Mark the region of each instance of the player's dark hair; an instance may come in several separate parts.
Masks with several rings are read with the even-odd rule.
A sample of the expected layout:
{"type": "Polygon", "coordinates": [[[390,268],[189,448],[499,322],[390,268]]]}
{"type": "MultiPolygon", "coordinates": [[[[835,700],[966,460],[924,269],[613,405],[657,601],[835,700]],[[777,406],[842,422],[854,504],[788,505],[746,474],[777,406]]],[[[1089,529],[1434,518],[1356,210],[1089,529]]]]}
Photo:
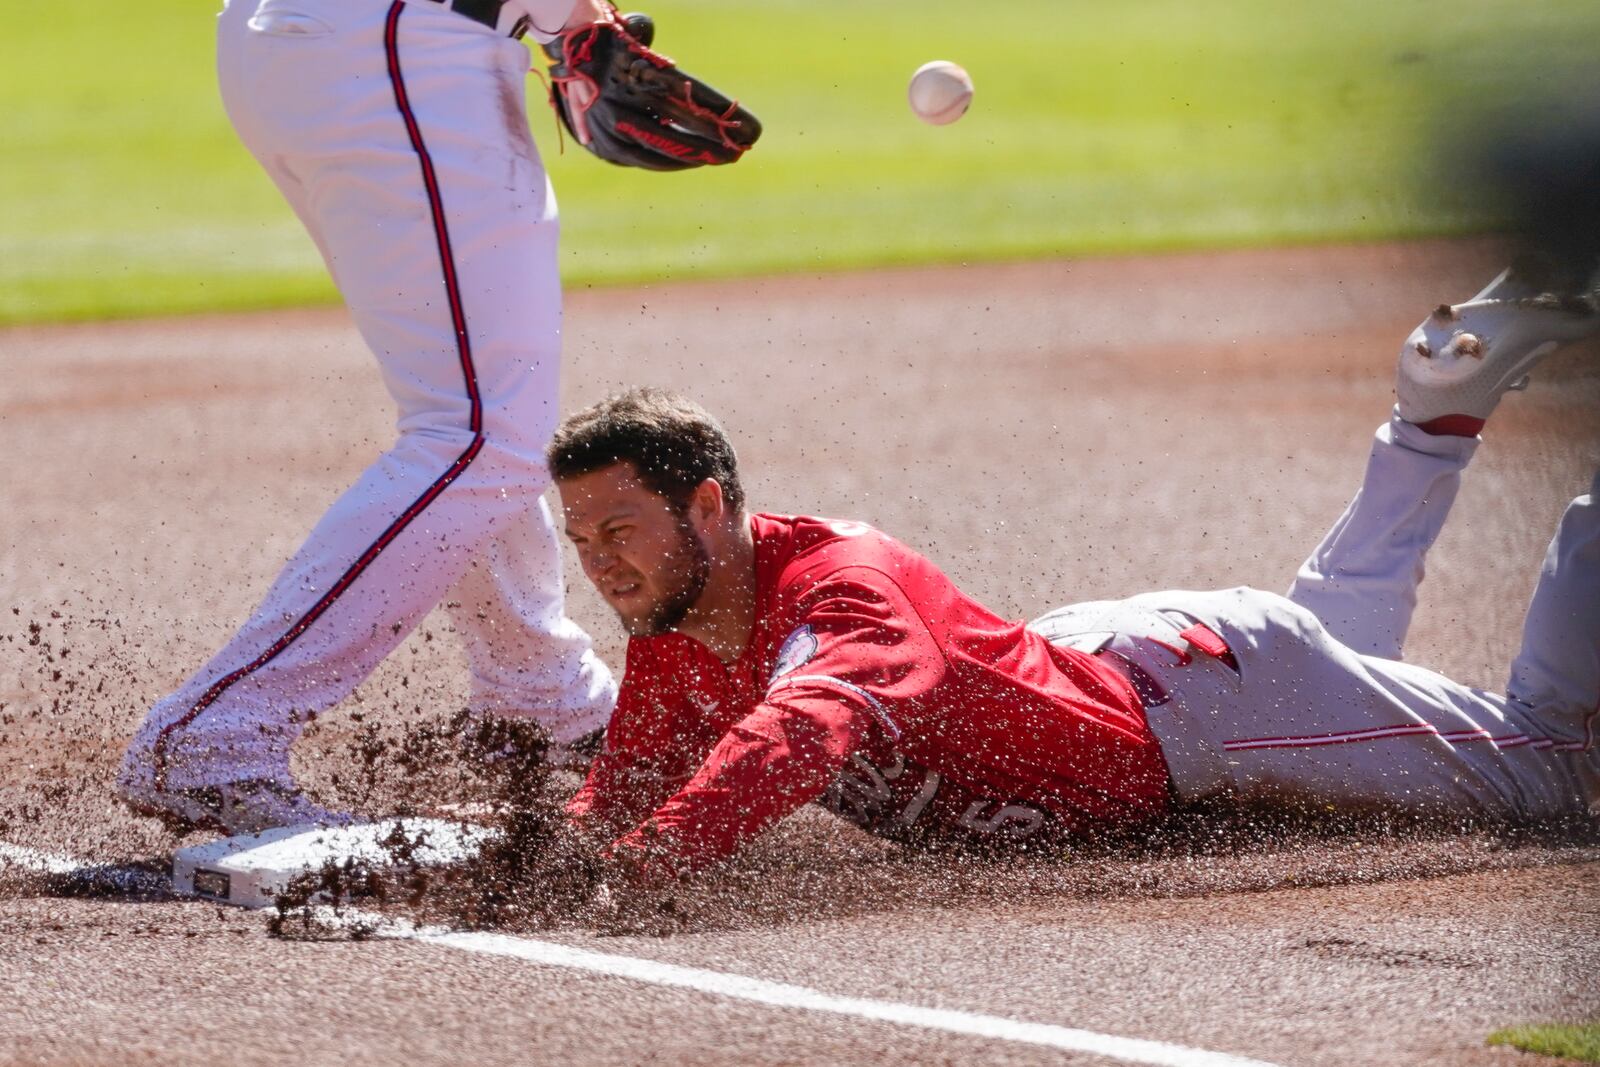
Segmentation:
{"type": "Polygon", "coordinates": [[[647,387],[632,389],[568,416],[558,427],[547,454],[553,478],[563,480],[590,473],[620,462],[631,463],[643,484],[679,509],[686,507],[694,490],[708,477],[718,481],[731,514],[741,514],[745,503],[734,449],[719,422],[698,404],[681,395],[665,390],[647,387]]]}

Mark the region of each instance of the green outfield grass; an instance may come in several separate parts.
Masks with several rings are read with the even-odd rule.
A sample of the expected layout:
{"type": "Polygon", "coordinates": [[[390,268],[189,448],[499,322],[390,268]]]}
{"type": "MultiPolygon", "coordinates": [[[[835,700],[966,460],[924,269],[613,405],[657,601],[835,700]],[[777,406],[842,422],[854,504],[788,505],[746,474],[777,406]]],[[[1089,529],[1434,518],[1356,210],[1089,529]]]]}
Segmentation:
{"type": "Polygon", "coordinates": [[[1530,1025],[1513,1027],[1497,1031],[1486,1038],[1489,1045],[1505,1045],[1529,1052],[1585,1063],[1600,1063],[1600,1021],[1574,1025],[1530,1025]]]}
{"type": "MultiPolygon", "coordinates": [[[[1600,7],[1591,0],[1452,0],[1448,5],[1342,0],[1303,5],[1267,0],[1134,0],[1116,5],[1030,0],[988,7],[967,1],[668,0],[654,6],[661,48],[756,110],[768,130],[758,148],[735,168],[666,175],[611,169],[573,146],[557,158],[553,121],[541,105],[533,121],[562,199],[568,284],[895,264],[1465,232],[1487,221],[1450,183],[1427,188],[1430,120],[1463,98],[1503,96],[1505,88],[1585,61],[1600,28],[1600,7]],[[957,59],[973,73],[979,92],[970,114],[951,128],[916,123],[903,102],[907,76],[927,58],[957,59]]],[[[88,36],[72,20],[28,19],[11,29],[0,85],[0,323],[285,305],[333,299],[308,239],[230,132],[213,87],[211,18],[204,0],[146,0],[102,34],[88,36]]]]}

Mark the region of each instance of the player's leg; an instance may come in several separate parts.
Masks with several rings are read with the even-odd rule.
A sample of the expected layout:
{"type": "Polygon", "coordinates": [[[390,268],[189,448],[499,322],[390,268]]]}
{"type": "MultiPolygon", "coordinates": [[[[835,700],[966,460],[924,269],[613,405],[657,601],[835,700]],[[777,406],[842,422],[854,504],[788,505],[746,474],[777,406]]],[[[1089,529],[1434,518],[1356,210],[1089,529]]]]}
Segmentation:
{"type": "Polygon", "coordinates": [[[1179,796],[1189,801],[1227,794],[1246,801],[1322,805],[1344,810],[1392,810],[1416,814],[1495,819],[1527,819],[1580,810],[1580,792],[1570,765],[1537,747],[1537,731],[1523,710],[1504,697],[1462,686],[1424,668],[1356,653],[1333,638],[1309,611],[1282,597],[1246,588],[1207,593],[1161,592],[1054,614],[1034,625],[1056,642],[1074,644],[1067,631],[1075,628],[1095,639],[1095,652],[1128,675],[1143,698],[1179,796]]]}
{"type": "Polygon", "coordinates": [[[1425,574],[1425,556],[1442,529],[1459,490],[1461,475],[1481,441],[1474,437],[1429,434],[1396,415],[1377,431],[1360,489],[1329,532],[1300,567],[1287,597],[1312,612],[1340,642],[1361,653],[1398,659],[1417,603],[1417,589],[1425,574]]]}
{"type": "MultiPolygon", "coordinates": [[[[474,712],[535,721],[557,748],[567,746],[603,728],[615,701],[616,684],[607,666],[593,653],[588,635],[566,615],[559,537],[541,492],[548,484],[545,450],[557,418],[560,312],[555,199],[529,131],[525,96],[529,58],[525,46],[502,37],[495,41],[501,65],[492,97],[494,117],[503,131],[505,148],[486,178],[509,203],[497,208],[495,196],[472,190],[486,162],[479,148],[460,153],[447,147],[433,151],[448,196],[453,189],[465,202],[478,204],[477,231],[462,238],[469,260],[462,269],[485,340],[478,345],[479,357],[501,377],[486,383],[485,428],[492,439],[517,442],[520,456],[530,465],[521,493],[512,497],[521,506],[518,519],[498,529],[451,594],[454,621],[465,643],[471,677],[469,705],[474,712]]],[[[459,23],[423,8],[421,21],[459,28],[459,23]]],[[[445,113],[432,127],[453,132],[458,121],[445,113]]]]}
{"type": "MultiPolygon", "coordinates": [[[[249,147],[289,177],[285,191],[308,222],[400,408],[400,439],[325,516],[234,641],[181,690],[154,708],[125,761],[124,791],[199,789],[238,778],[287,782],[287,750],[305,717],[341,698],[398,642],[487,545],[517,522],[547,517],[532,506],[546,481],[542,448],[554,423],[559,312],[553,201],[526,129],[509,122],[520,95],[526,50],[442,9],[370,2],[307,3],[295,7],[311,17],[310,27],[244,26],[245,12],[230,6],[218,39],[225,93],[249,147]]],[[[573,682],[587,694],[609,690],[585,667],[573,682]]]]}
{"type": "Polygon", "coordinates": [[[1550,746],[1570,759],[1585,789],[1592,813],[1600,814],[1600,475],[1597,471],[1590,493],[1573,501],[1566,510],[1545,559],[1525,623],[1522,647],[1511,668],[1507,694],[1522,708],[1550,746]]]}
{"type": "Polygon", "coordinates": [[[1468,303],[1437,308],[1407,339],[1397,365],[1397,405],[1390,422],[1379,429],[1360,490],[1330,532],[1302,565],[1288,596],[1315,613],[1341,642],[1361,653],[1399,659],[1415,605],[1426,553],[1440,533],[1458,491],[1461,473],[1478,445],[1478,433],[1506,391],[1525,386],[1527,373],[1559,344],[1589,335],[1600,328],[1592,297],[1545,294],[1545,278],[1527,268],[1503,273],[1468,303]]]}
{"type": "MultiPolygon", "coordinates": [[[[429,150],[445,196],[474,206],[472,230],[451,221],[460,255],[463,287],[473,300],[468,312],[479,326],[474,358],[499,376],[484,378],[485,429],[491,440],[513,443],[528,468],[521,491],[511,495],[521,517],[498,529],[450,594],[453,620],[465,643],[471,676],[470,706],[474,712],[535,720],[559,747],[603,728],[615,699],[615,683],[605,664],[592,652],[588,635],[565,615],[559,541],[549,509],[539,494],[549,484],[544,452],[557,417],[560,304],[555,200],[527,126],[525,93],[528,53],[521,43],[489,35],[500,65],[492,85],[454,87],[442,102],[410,94],[423,133],[458,135],[462,127],[453,93],[475,93],[481,124],[498,126],[502,147],[492,154],[469,142],[436,144],[429,150]]],[[[485,41],[477,27],[435,9],[412,7],[400,23],[397,45],[404,50],[406,25],[414,23],[435,50],[441,31],[473,49],[485,41]]],[[[374,314],[373,333],[378,334],[394,316],[374,314]]],[[[382,309],[386,294],[378,293],[369,301],[382,309]]]]}
{"type": "MultiPolygon", "coordinates": [[[[541,493],[549,483],[544,452],[557,417],[561,300],[556,255],[558,228],[554,195],[528,128],[525,97],[528,51],[522,44],[431,6],[381,4],[398,82],[416,126],[416,141],[394,159],[403,175],[415,169],[424,150],[442,200],[481,399],[483,432],[489,450],[501,451],[518,471],[516,488],[503,494],[515,518],[495,528],[454,593],[474,607],[454,613],[472,666],[473,708],[536,719],[559,744],[603,726],[615,698],[615,683],[582,630],[565,615],[559,540],[541,493]]],[[[415,286],[393,291],[393,270],[369,269],[340,286],[374,352],[403,351],[415,342],[411,310],[437,283],[439,228],[425,231],[431,246],[404,254],[372,244],[370,231],[386,227],[384,218],[358,219],[377,190],[356,187],[344,193],[345,207],[330,207],[325,227],[343,232],[342,244],[370,261],[402,260],[420,265],[415,286]]],[[[431,410],[408,414],[403,396],[401,428],[428,429],[431,410]]],[[[394,109],[392,84],[374,105],[379,112],[394,109]]],[[[384,368],[404,374],[404,363],[390,358],[384,368]]],[[[388,178],[364,176],[387,189],[388,178]]]]}
{"type": "Polygon", "coordinates": [[[563,581],[553,526],[546,503],[541,498],[533,503],[538,513],[507,527],[483,554],[474,559],[449,596],[452,617],[466,647],[472,687],[469,706],[475,714],[536,721],[557,753],[585,740],[604,727],[614,698],[612,677],[592,651],[588,636],[563,613],[563,581]]]}

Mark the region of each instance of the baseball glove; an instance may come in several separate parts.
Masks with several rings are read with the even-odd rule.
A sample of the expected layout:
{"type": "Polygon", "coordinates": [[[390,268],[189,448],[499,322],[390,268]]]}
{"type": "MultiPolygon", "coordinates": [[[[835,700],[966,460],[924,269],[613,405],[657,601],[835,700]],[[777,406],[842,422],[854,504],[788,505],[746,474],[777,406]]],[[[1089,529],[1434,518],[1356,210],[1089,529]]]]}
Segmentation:
{"type": "Polygon", "coordinates": [[[543,47],[550,60],[551,102],[566,129],[589,151],[608,162],[654,170],[677,170],[736,162],[754,143],[762,130],[755,116],[704,83],[680,70],[671,59],[652,50],[654,22],[643,14],[618,15],[612,8],[601,21],[566,31],[543,47]]]}

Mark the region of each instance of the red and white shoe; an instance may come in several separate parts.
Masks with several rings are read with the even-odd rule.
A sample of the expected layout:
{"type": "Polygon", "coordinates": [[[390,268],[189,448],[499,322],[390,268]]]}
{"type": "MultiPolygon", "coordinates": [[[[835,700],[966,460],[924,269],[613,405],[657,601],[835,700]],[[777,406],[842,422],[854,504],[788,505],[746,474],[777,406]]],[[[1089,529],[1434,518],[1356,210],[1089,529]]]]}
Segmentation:
{"type": "Polygon", "coordinates": [[[1507,391],[1526,387],[1528,374],[1540,360],[1563,344],[1600,332],[1600,304],[1594,291],[1576,296],[1541,292],[1538,286],[1508,269],[1470,302],[1440,306],[1407,338],[1400,355],[1396,388],[1400,417],[1420,426],[1451,417],[1481,426],[1507,391]]]}

